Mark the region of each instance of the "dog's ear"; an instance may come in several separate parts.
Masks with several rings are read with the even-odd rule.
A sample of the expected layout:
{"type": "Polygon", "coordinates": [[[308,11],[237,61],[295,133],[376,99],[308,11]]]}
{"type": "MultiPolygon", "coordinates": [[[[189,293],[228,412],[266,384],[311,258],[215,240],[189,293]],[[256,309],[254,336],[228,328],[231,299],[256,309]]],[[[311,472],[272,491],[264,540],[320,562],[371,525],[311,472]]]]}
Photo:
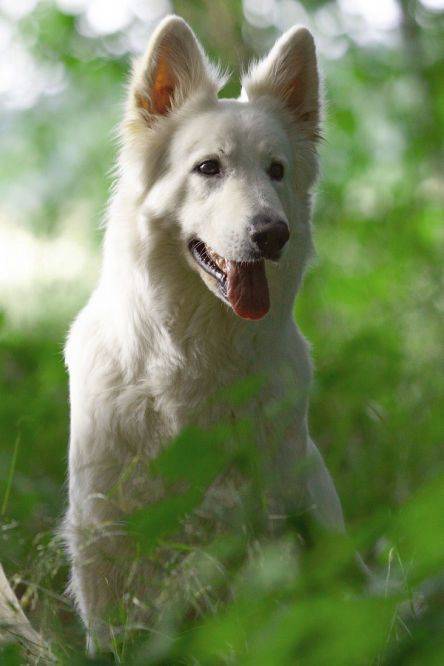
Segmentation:
{"type": "Polygon", "coordinates": [[[311,139],[315,140],[319,138],[320,103],[319,78],[314,41],[310,31],[304,27],[295,26],[282,35],[277,41],[266,58],[253,66],[242,81],[243,87],[241,98],[250,100],[265,95],[279,98],[291,113],[293,119],[297,121],[299,128],[305,130],[311,139]]]}
{"type": "Polygon", "coordinates": [[[153,35],[142,59],[135,65],[130,89],[129,106],[139,112],[149,125],[158,117],[167,115],[174,108],[180,107],[187,98],[193,93],[205,92],[216,95],[220,84],[219,75],[209,62],[192,30],[184,20],[174,15],[166,18],[162,21],[153,35]]]}

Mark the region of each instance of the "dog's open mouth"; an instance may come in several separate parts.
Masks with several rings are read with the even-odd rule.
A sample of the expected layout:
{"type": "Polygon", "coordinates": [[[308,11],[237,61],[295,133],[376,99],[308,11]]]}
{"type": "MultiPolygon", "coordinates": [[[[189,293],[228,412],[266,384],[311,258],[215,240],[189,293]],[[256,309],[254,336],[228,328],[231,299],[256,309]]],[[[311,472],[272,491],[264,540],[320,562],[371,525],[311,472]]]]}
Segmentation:
{"type": "Polygon", "coordinates": [[[265,269],[265,260],[246,262],[238,262],[226,259],[220,256],[199,239],[192,239],[189,243],[189,249],[194,259],[202,269],[216,280],[221,295],[239,317],[247,319],[256,320],[263,318],[268,312],[270,305],[268,286],[265,269]]]}

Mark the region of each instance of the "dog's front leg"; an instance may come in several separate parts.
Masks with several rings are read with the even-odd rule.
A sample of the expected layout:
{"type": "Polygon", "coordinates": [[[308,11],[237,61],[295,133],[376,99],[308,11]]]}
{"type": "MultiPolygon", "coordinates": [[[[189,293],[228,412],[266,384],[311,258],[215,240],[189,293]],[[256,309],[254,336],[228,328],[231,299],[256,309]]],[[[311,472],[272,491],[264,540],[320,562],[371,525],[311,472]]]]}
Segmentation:
{"type": "Polygon", "coordinates": [[[339,497],[330,474],[319,450],[309,436],[305,423],[298,421],[284,439],[284,446],[277,451],[278,456],[274,456],[273,487],[272,496],[275,501],[277,512],[283,515],[304,515],[313,516],[316,522],[326,529],[336,532],[345,533],[345,526],[343,513],[339,497]]]}
{"type": "Polygon", "coordinates": [[[307,450],[306,452],[308,463],[307,479],[306,484],[310,506],[318,522],[324,527],[333,531],[340,532],[345,532],[345,526],[342,508],[340,500],[332,479],[322,456],[319,450],[310,437],[308,435],[307,440],[307,450]]]}
{"type": "Polygon", "coordinates": [[[91,499],[86,501],[82,508],[72,503],[65,522],[64,531],[72,565],[70,589],[87,630],[87,645],[89,654],[94,656],[97,646],[101,649],[110,645],[115,621],[114,615],[125,589],[125,580],[131,560],[122,526],[108,513],[105,518],[102,512],[96,505],[107,500],[91,499]],[[85,515],[86,504],[88,504],[87,515],[85,515]]]}
{"type": "MultiPolygon", "coordinates": [[[[346,529],[343,512],[340,500],[332,479],[321,454],[319,450],[309,436],[307,439],[307,456],[309,464],[309,469],[307,477],[307,488],[309,501],[311,502],[311,508],[318,522],[324,527],[334,532],[346,534],[346,529]]],[[[360,554],[356,551],[355,556],[355,560],[359,570],[370,583],[373,577],[372,573],[365,563],[360,554]]]]}
{"type": "Polygon", "coordinates": [[[64,527],[64,534],[72,564],[71,591],[88,632],[88,652],[94,655],[96,645],[101,649],[108,649],[114,639],[125,634],[128,626],[146,621],[159,590],[161,567],[156,562],[140,557],[139,544],[128,532],[128,518],[137,510],[159,500],[163,495],[163,485],[160,479],[149,475],[146,462],[131,456],[119,458],[113,456],[111,442],[100,457],[91,444],[92,439],[78,441],[73,436],[70,470],[70,504],[64,527]],[[77,455],[80,446],[82,455],[77,455]]]}
{"type": "MultiPolygon", "coordinates": [[[[96,643],[101,649],[110,646],[114,626],[124,624],[126,607],[124,600],[137,558],[136,548],[129,537],[125,525],[126,517],[134,507],[132,501],[137,495],[138,488],[130,486],[135,476],[135,468],[113,459],[111,454],[99,456],[95,451],[90,439],[80,440],[73,437],[70,470],[70,504],[64,527],[64,534],[72,564],[72,572],[70,589],[88,632],[88,652],[93,655],[96,643]],[[124,480],[130,487],[126,487],[124,480]]],[[[140,475],[143,480],[142,469],[140,475]]]]}

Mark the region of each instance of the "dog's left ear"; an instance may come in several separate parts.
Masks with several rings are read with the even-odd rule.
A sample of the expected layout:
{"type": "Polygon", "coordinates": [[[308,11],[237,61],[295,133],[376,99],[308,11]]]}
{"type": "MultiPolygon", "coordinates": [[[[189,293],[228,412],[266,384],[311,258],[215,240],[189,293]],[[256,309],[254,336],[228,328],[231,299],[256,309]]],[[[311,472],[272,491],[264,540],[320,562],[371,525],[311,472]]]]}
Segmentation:
{"type": "Polygon", "coordinates": [[[253,66],[242,81],[243,87],[241,98],[250,100],[263,96],[271,96],[280,99],[293,118],[297,122],[300,129],[305,130],[311,139],[315,140],[319,139],[320,99],[319,78],[314,41],[310,31],[304,27],[296,26],[285,33],[279,38],[266,58],[253,66]]]}
{"type": "Polygon", "coordinates": [[[217,71],[209,62],[200,44],[188,24],[180,16],[173,15],[165,18],[154,33],[142,58],[135,66],[130,89],[129,108],[136,111],[149,127],[158,118],[169,114],[173,108],[178,108],[193,94],[205,93],[216,96],[221,83],[217,71]]]}

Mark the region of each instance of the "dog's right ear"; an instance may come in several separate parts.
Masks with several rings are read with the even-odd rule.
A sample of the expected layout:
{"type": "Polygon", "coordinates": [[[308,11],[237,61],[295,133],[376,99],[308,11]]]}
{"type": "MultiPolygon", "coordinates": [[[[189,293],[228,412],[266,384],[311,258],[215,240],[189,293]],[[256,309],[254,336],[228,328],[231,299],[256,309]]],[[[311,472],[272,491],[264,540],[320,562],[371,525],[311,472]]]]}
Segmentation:
{"type": "Polygon", "coordinates": [[[165,18],[155,31],[141,60],[135,65],[130,89],[129,110],[137,112],[145,121],[150,126],[157,117],[169,115],[170,111],[181,106],[191,94],[204,93],[216,96],[221,83],[217,71],[209,62],[200,44],[188,24],[180,17],[173,15],[165,18]]]}

